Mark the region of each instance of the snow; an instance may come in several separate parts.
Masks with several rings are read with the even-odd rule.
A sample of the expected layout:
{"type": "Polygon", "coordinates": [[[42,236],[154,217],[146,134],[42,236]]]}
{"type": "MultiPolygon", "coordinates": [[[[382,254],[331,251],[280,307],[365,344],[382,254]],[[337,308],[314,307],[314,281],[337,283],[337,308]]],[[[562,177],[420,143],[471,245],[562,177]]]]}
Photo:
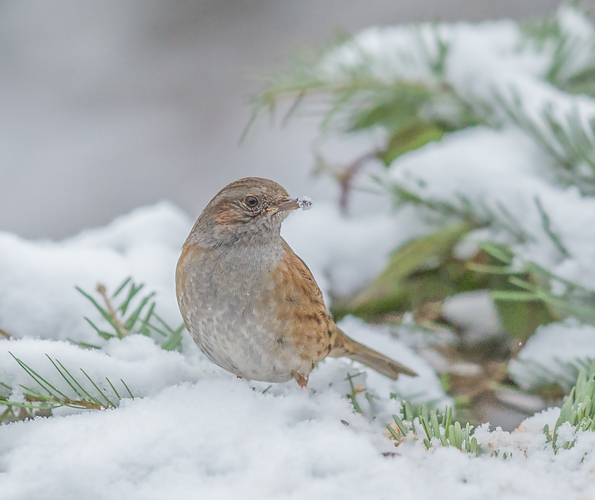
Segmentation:
{"type": "MultiPolygon", "coordinates": [[[[595,268],[593,264],[593,243],[595,239],[595,198],[581,194],[576,186],[567,186],[559,181],[552,166],[553,161],[533,139],[502,114],[500,127],[477,126],[461,130],[400,157],[392,163],[385,178],[428,199],[438,200],[458,206],[462,195],[483,215],[493,214],[501,220],[514,219],[518,225],[517,232],[526,235],[521,239],[500,223],[473,233],[456,249],[468,257],[473,254],[474,245],[483,240],[499,242],[511,246],[517,257],[515,265],[521,268],[523,262],[534,262],[560,277],[590,289],[595,289],[595,268]],[[564,253],[548,232],[538,205],[543,207],[549,219],[549,227],[564,248],[564,253]]],[[[585,122],[595,117],[595,101],[589,97],[564,93],[543,80],[551,54],[537,51],[523,40],[518,26],[507,21],[476,25],[466,24],[440,25],[440,35],[451,44],[445,70],[445,80],[470,102],[488,101],[498,110],[494,96],[499,95],[510,101],[513,91],[521,97],[524,110],[545,131],[542,111],[549,105],[558,118],[574,111],[585,122]]],[[[577,373],[567,365],[594,358],[595,330],[576,321],[541,327],[508,368],[515,381],[524,389],[551,382],[569,390],[577,373]]],[[[495,334],[498,330],[491,311],[482,306],[482,313],[462,295],[445,303],[444,314],[462,327],[467,337],[495,334]]],[[[358,35],[352,43],[368,56],[373,51],[378,60],[387,63],[397,31],[404,37],[409,28],[373,28],[358,35]]],[[[572,9],[561,8],[560,18],[571,36],[580,38],[586,45],[595,43],[593,28],[587,29],[583,19],[572,9]]],[[[422,77],[418,66],[425,64],[421,58],[405,67],[406,77],[422,77]]],[[[563,294],[565,286],[559,283],[552,290],[563,294]]],[[[341,58],[344,47],[331,57],[341,58]]],[[[429,26],[420,28],[428,34],[429,26]]],[[[387,78],[397,76],[378,73],[387,78]]]]}
{"type": "Polygon", "coordinates": [[[443,407],[446,403],[452,405],[450,398],[445,397],[443,390],[433,368],[423,359],[403,343],[390,337],[387,330],[372,327],[361,320],[351,317],[346,317],[339,324],[340,328],[350,337],[388,356],[418,373],[418,377],[401,377],[395,382],[371,370],[367,370],[367,382],[380,394],[397,393],[400,398],[409,400],[413,403],[432,401],[439,407],[443,407]]]}
{"type": "Polygon", "coordinates": [[[577,320],[569,319],[562,323],[553,323],[540,327],[532,337],[528,340],[519,357],[522,360],[538,360],[552,366],[555,359],[565,362],[575,361],[580,353],[580,359],[590,358],[595,360],[595,327],[581,324],[577,320]]]}
{"type": "MultiPolygon", "coordinates": [[[[0,426],[0,487],[3,499],[32,498],[156,498],[169,495],[235,498],[242,491],[245,498],[382,498],[396,494],[402,499],[437,496],[444,498],[558,498],[562,494],[595,493],[587,473],[591,459],[581,463],[578,453],[595,454],[595,441],[589,433],[579,433],[575,447],[557,455],[545,447],[541,421],[515,433],[476,431],[486,450],[499,448],[513,455],[505,460],[487,454],[474,458],[453,449],[425,449],[419,441],[408,440],[396,449],[383,427],[399,409],[398,401],[388,398],[391,392],[419,401],[439,400],[439,406],[448,403],[433,369],[420,357],[385,331],[348,316],[339,325],[352,337],[378,349],[419,372],[419,379],[403,377],[396,383],[343,359],[328,359],[314,371],[306,391],[291,383],[270,386],[238,379],[209,362],[186,337],[183,352],[165,352],[152,339],[139,335],[105,341],[101,350],[85,350],[61,339],[72,337],[99,342],[91,328],[78,322],[79,315],[93,313],[84,299],[76,294],[66,296],[77,282],[90,287],[99,279],[115,285],[129,272],[160,291],[158,305],[172,315],[166,295],[173,292],[171,278],[164,270],[171,269],[191,220],[169,204],[138,210],[104,228],[91,231],[62,242],[27,242],[3,233],[0,248],[3,277],[19,287],[1,288],[2,322],[21,327],[21,338],[0,341],[0,381],[40,389],[10,356],[11,352],[66,394],[73,395],[45,355],[61,362],[72,374],[82,368],[111,396],[105,377],[109,377],[123,398],[118,409],[95,411],[59,409],[51,419],[42,418],[0,426]],[[356,414],[345,395],[351,392],[347,374],[352,375],[364,415],[356,414]],[[136,399],[128,399],[118,380],[124,380],[136,399]],[[52,328],[36,329],[44,319],[52,328]],[[64,293],[67,304],[53,298],[64,293]],[[57,308],[41,307],[47,300],[57,308]]],[[[304,216],[318,213],[320,227],[337,219],[330,207],[315,207],[304,216]]],[[[354,234],[366,226],[369,231],[358,250],[366,256],[372,231],[357,218],[352,222],[354,234]]],[[[320,254],[335,251],[328,238],[310,239],[320,254]]],[[[348,257],[363,259],[353,248],[335,261],[338,266],[349,266],[348,257]]],[[[305,238],[294,224],[286,231],[294,238],[305,238]]],[[[376,240],[386,237],[386,227],[378,223],[376,240]]],[[[349,239],[348,221],[335,230],[349,239]]],[[[314,265],[332,265],[332,253],[314,265]]],[[[557,409],[546,419],[553,428],[557,409]]],[[[368,268],[359,268],[364,280],[368,268]]]]}
{"type": "Polygon", "coordinates": [[[364,214],[348,219],[341,215],[337,205],[321,202],[315,204],[310,210],[289,216],[282,229],[282,235],[294,250],[307,264],[324,294],[328,305],[331,293],[336,296],[346,296],[358,290],[385,268],[389,255],[395,247],[423,234],[427,231],[427,225],[409,209],[396,214],[385,213],[364,214]]]}
{"type": "Polygon", "coordinates": [[[547,366],[550,373],[547,377],[548,381],[561,384],[563,388],[569,389],[572,385],[571,381],[575,378],[575,371],[569,368],[568,364],[580,367],[582,362],[588,365],[595,359],[595,327],[582,324],[572,318],[560,323],[553,323],[540,327],[529,339],[516,360],[510,361],[509,372],[517,383],[524,388],[529,388],[543,382],[541,377],[546,376],[538,366],[547,366]]]}
{"type": "MultiPolygon", "coordinates": [[[[478,458],[451,448],[434,447],[427,451],[421,441],[408,437],[396,447],[384,428],[405,398],[441,407],[450,403],[431,364],[386,330],[347,316],[338,324],[347,334],[414,369],[420,376],[391,381],[347,359],[327,359],[313,371],[307,390],[292,383],[270,385],[236,378],[208,361],[185,333],[182,352],[164,351],[153,339],[134,333],[123,339],[102,340],[83,318],[102,324],[102,317],[74,286],[92,293],[99,282],[112,291],[129,275],[155,293],[159,314],[174,326],[181,322],[174,295],[174,268],[193,218],[167,202],[135,210],[103,228],[96,228],[62,241],[29,241],[0,232],[0,326],[14,337],[0,340],[0,381],[16,388],[10,397],[18,403],[25,392],[19,386],[43,390],[14,360],[18,358],[71,398],[77,397],[50,361],[58,361],[77,376],[82,368],[120,406],[107,410],[56,409],[52,417],[0,425],[0,490],[2,499],[32,498],[147,499],[174,496],[216,498],[346,498],[547,499],[595,497],[595,433],[561,426],[560,440],[575,439],[574,447],[554,453],[542,431],[545,424],[553,428],[560,410],[553,407],[524,421],[513,433],[484,424],[473,433],[485,450],[478,458]],[[349,399],[353,385],[362,414],[356,413],[349,399]],[[83,349],[69,340],[97,344],[101,349],[83,349]],[[121,398],[114,395],[107,379],[113,383],[121,398]],[[128,397],[124,382],[135,397],[128,397]]],[[[487,239],[510,244],[522,260],[534,261],[568,279],[595,289],[593,258],[595,199],[561,184],[552,171],[550,158],[523,132],[501,115],[501,128],[475,127],[456,132],[396,159],[386,177],[425,196],[457,204],[460,196],[497,214],[504,205],[528,236],[521,242],[500,226],[474,233],[456,249],[460,255],[472,255],[478,241],[487,239]],[[567,254],[562,253],[544,227],[535,199],[539,198],[567,254]]],[[[543,80],[549,56],[524,43],[517,24],[504,22],[368,29],[324,59],[322,68],[332,77],[362,64],[388,83],[396,78],[433,79],[412,41],[421,35],[432,52],[433,29],[452,46],[445,68],[446,81],[469,99],[493,102],[495,93],[510,97],[512,87],[522,96],[527,112],[537,118],[546,101],[555,104],[556,114],[575,109],[585,118],[595,114],[595,103],[590,98],[562,93],[543,80]]],[[[293,214],[283,226],[283,236],[311,269],[327,301],[356,292],[383,269],[392,250],[415,237],[429,233],[435,226],[413,209],[366,211],[345,218],[331,203],[316,202],[308,212],[293,214]]],[[[595,356],[595,328],[571,320],[541,327],[510,365],[510,374],[525,389],[541,381],[530,363],[560,366],[560,379],[569,377],[564,363],[595,356]]],[[[485,294],[466,294],[447,301],[444,314],[466,330],[496,335],[498,328],[492,303],[485,294]],[[482,314],[477,323],[469,322],[469,311],[482,314]]],[[[564,26],[586,41],[595,36],[572,11],[561,9],[564,26]]],[[[98,394],[90,382],[80,378],[87,392],[98,394]]]]}
{"type": "MultiPolygon", "coordinates": [[[[448,44],[449,50],[445,63],[444,80],[469,102],[474,104],[489,103],[501,127],[471,127],[448,135],[438,142],[433,142],[399,157],[392,163],[386,178],[426,198],[460,205],[459,197],[463,195],[477,207],[484,207],[502,218],[501,205],[518,221],[529,241],[512,246],[523,259],[534,261],[564,278],[591,288],[595,288],[595,273],[592,263],[592,243],[595,237],[595,228],[591,222],[595,216],[595,198],[581,195],[577,188],[564,186],[557,180],[551,159],[528,134],[514,125],[502,110],[497,96],[510,103],[514,95],[520,96],[525,114],[533,118],[553,147],[558,148],[546,128],[542,113],[548,105],[559,119],[575,112],[585,124],[595,116],[595,99],[563,92],[544,80],[554,47],[539,51],[525,39],[516,23],[507,20],[475,24],[466,23],[369,28],[328,54],[321,65],[330,80],[337,81],[365,68],[373,76],[387,82],[403,79],[436,84],[436,77],[430,72],[425,51],[436,52],[436,36],[448,44]],[[544,228],[536,200],[540,202],[551,221],[551,228],[571,256],[562,255],[544,228]]],[[[595,42],[595,31],[590,23],[574,9],[562,7],[559,13],[560,23],[571,38],[582,42],[585,53],[595,42]]],[[[508,231],[500,230],[484,235],[488,240],[515,243],[508,231]]],[[[578,64],[585,58],[584,54],[571,62],[578,64]]]]}
{"type": "Polygon", "coordinates": [[[497,130],[475,127],[451,134],[439,143],[431,144],[405,155],[394,162],[389,173],[391,179],[407,187],[411,187],[424,196],[457,203],[457,195],[463,195],[477,206],[486,206],[497,215],[503,216],[499,205],[505,207],[529,237],[525,243],[516,243],[506,231],[493,231],[487,235],[489,239],[509,243],[524,259],[533,261],[569,280],[587,286],[595,284],[595,271],[592,265],[592,242],[595,238],[595,228],[590,222],[595,215],[595,199],[581,196],[576,189],[562,187],[551,182],[540,172],[549,160],[524,134],[514,129],[497,130]],[[540,200],[551,222],[551,227],[571,256],[564,257],[544,229],[535,198],[540,200]],[[425,184],[419,188],[419,181],[425,184]]]}
{"type": "Polygon", "coordinates": [[[173,293],[174,281],[173,273],[181,247],[191,225],[191,219],[171,204],[163,203],[156,206],[138,209],[129,215],[119,218],[106,228],[85,231],[78,236],[59,242],[44,241],[38,242],[27,241],[7,233],[0,234],[0,325],[16,337],[35,337],[94,342],[98,337],[84,321],[83,316],[98,317],[92,306],[73,287],[78,286],[90,293],[100,281],[113,291],[128,275],[144,282],[148,288],[158,293],[160,310],[165,318],[179,320],[179,314],[173,293]]]}
{"type": "MultiPolygon", "coordinates": [[[[453,449],[425,450],[420,442],[407,442],[396,448],[372,427],[367,419],[354,413],[345,399],[331,390],[314,394],[289,386],[283,394],[256,393],[242,380],[217,376],[165,388],[154,397],[126,401],[116,410],[93,412],[13,424],[0,428],[0,485],[5,499],[45,497],[49,498],[142,499],[169,496],[203,496],[207,498],[254,498],[384,498],[396,495],[403,499],[432,498],[544,498],[589,498],[595,491],[590,478],[591,458],[581,464],[582,453],[592,457],[595,446],[593,435],[585,433],[579,435],[574,448],[555,455],[543,449],[544,437],[538,427],[513,434],[501,432],[484,434],[486,446],[491,442],[513,452],[510,458],[483,456],[473,458],[453,449]],[[381,453],[397,453],[385,458],[381,453]]],[[[556,421],[553,414],[547,421],[556,421]]]]}
{"type": "Polygon", "coordinates": [[[302,210],[308,210],[311,208],[312,204],[312,199],[307,196],[302,196],[297,199],[297,202],[299,206],[302,210]]]}
{"type": "Polygon", "coordinates": [[[443,316],[451,323],[459,327],[465,337],[477,337],[477,340],[499,333],[500,329],[497,312],[489,291],[476,291],[458,294],[445,300],[441,311],[443,316]]]}
{"type": "MultiPolygon", "coordinates": [[[[52,418],[10,424],[0,427],[0,487],[2,498],[33,497],[50,490],[53,498],[85,497],[90,498],[150,498],[166,492],[187,494],[199,488],[213,495],[230,495],[245,488],[256,488],[258,499],[281,494],[313,491],[319,481],[323,490],[332,491],[337,477],[346,477],[358,469],[358,459],[369,457],[383,463],[379,450],[390,451],[392,445],[383,434],[383,425],[400,406],[390,393],[442,405],[449,403],[433,370],[422,358],[385,332],[350,317],[339,323],[351,336],[378,348],[421,373],[419,378],[391,381],[345,359],[328,359],[312,374],[308,390],[302,391],[294,382],[274,386],[240,380],[209,362],[185,334],[182,353],[164,351],[150,338],[134,333],[123,339],[102,340],[82,319],[86,315],[102,326],[102,320],[90,303],[73,288],[78,285],[92,293],[97,281],[113,290],[128,275],[157,293],[158,312],[176,325],[180,320],[174,296],[173,272],[182,244],[193,221],[173,205],[164,203],[134,211],[104,228],[93,229],[63,241],[26,241],[10,234],[0,233],[0,324],[15,338],[0,341],[0,381],[13,387],[25,386],[43,393],[43,388],[18,365],[11,353],[71,399],[77,398],[50,361],[59,362],[80,380],[86,391],[100,396],[82,376],[82,368],[113,401],[117,400],[106,379],[110,380],[122,398],[117,410],[90,411],[59,407],[52,418]],[[351,390],[347,374],[364,393],[357,396],[365,416],[356,415],[346,396],[351,390]],[[97,350],[82,349],[66,339],[101,345],[97,350]],[[39,471],[33,480],[23,480],[32,467],[39,471]],[[27,463],[29,453],[35,453],[35,464],[27,463]],[[136,398],[130,399],[121,380],[136,398]]],[[[311,218],[311,225],[296,218],[283,230],[288,240],[314,243],[312,269],[323,282],[355,287],[370,279],[380,268],[398,239],[392,229],[396,222],[388,217],[343,221],[335,209],[322,203],[302,215],[311,218]],[[371,254],[378,262],[372,266],[356,265],[371,254]],[[333,254],[342,243],[349,242],[349,247],[333,254]]],[[[22,390],[12,393],[11,400],[22,401],[22,390]]],[[[411,229],[400,236],[416,234],[411,229]]]]}

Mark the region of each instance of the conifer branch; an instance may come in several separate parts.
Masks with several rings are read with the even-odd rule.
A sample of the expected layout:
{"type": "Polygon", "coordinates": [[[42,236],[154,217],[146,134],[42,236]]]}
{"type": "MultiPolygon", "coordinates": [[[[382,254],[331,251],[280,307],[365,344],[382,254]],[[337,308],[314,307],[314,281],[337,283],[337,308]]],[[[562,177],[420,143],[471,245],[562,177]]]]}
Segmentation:
{"type": "MultiPolygon", "coordinates": [[[[121,398],[115,387],[106,376],[106,379],[116,398],[108,397],[107,392],[81,368],[80,370],[93,388],[88,390],[59,360],[55,360],[46,354],[46,356],[55,370],[70,389],[73,395],[67,395],[68,389],[60,389],[54,384],[15,355],[9,353],[18,364],[41,390],[20,384],[19,391],[5,383],[0,382],[0,407],[7,406],[1,415],[0,423],[10,417],[14,418],[27,419],[39,415],[50,416],[53,409],[60,407],[67,407],[75,409],[100,410],[117,407],[121,398]],[[13,398],[12,395],[20,391],[24,392],[21,399],[13,398]],[[14,409],[24,410],[22,415],[14,409]],[[97,395],[92,395],[94,389],[97,395]]],[[[123,385],[129,394],[133,398],[128,386],[121,380],[123,385]]]]}
{"type": "MultiPolygon", "coordinates": [[[[106,287],[101,284],[97,285],[97,291],[105,303],[105,307],[101,306],[95,298],[77,286],[76,288],[84,297],[88,299],[112,328],[113,332],[103,330],[87,317],[84,318],[101,338],[107,340],[116,337],[121,339],[130,334],[134,333],[149,336],[154,332],[165,338],[165,340],[160,339],[161,347],[166,350],[181,350],[182,334],[185,327],[183,323],[177,328],[170,327],[156,312],[156,303],[153,299],[156,293],[152,292],[142,296],[139,292],[145,287],[142,283],[137,285],[129,276],[117,288],[111,297],[108,294],[106,287]],[[114,300],[123,292],[123,299],[119,304],[115,304],[114,300]],[[131,305],[137,301],[137,305],[131,305]]],[[[73,342],[78,345],[85,348],[101,348],[98,346],[81,342],[73,342]]]]}

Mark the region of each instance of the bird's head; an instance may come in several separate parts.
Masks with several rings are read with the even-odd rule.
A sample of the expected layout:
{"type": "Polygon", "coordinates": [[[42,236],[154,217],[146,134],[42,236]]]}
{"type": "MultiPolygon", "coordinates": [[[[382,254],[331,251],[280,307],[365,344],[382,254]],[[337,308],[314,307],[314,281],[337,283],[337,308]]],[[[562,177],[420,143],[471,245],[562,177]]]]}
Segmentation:
{"type": "Polygon", "coordinates": [[[233,182],[222,189],[209,203],[199,217],[189,237],[189,241],[208,247],[235,243],[239,241],[257,244],[279,236],[281,224],[290,212],[303,206],[299,199],[290,197],[285,189],[277,183],[268,179],[253,177],[248,177],[233,182]]]}

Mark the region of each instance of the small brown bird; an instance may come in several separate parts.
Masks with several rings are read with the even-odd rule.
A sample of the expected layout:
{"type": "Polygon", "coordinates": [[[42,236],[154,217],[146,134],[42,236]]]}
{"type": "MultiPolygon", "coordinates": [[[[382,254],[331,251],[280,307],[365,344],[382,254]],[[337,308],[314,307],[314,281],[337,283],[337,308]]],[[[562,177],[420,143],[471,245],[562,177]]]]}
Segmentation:
{"type": "Polygon", "coordinates": [[[338,357],[347,356],[368,366],[394,380],[402,373],[415,377],[415,372],[346,336],[335,324],[324,303],[322,294],[306,264],[296,255],[280,235],[281,224],[288,214],[305,203],[300,199],[290,198],[285,189],[273,181],[261,178],[243,178],[224,187],[210,202],[199,217],[186,240],[176,271],[176,289],[179,306],[188,330],[203,353],[219,366],[241,377],[268,382],[284,382],[294,378],[302,388],[307,385],[309,375],[316,365],[327,356],[338,357]]]}

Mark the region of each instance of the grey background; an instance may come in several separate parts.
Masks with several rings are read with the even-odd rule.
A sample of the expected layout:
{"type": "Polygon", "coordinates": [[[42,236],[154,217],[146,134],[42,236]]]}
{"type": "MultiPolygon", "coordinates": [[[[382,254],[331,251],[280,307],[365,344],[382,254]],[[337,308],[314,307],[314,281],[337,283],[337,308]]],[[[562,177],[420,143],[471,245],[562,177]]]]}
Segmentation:
{"type": "Polygon", "coordinates": [[[274,68],[299,47],[314,46],[327,40],[337,26],[353,32],[368,26],[431,20],[451,21],[508,18],[528,19],[552,13],[560,2],[555,0],[442,1],[438,0],[202,0],[150,1],[146,0],[58,1],[0,0],[0,228],[29,238],[64,237],[90,226],[101,225],[135,207],[168,198],[195,216],[218,189],[236,178],[251,175],[270,176],[295,193],[316,189],[306,183],[312,164],[310,144],[316,135],[315,121],[299,120],[286,129],[262,126],[253,132],[247,142],[240,145],[238,140],[251,112],[247,101],[257,84],[246,79],[247,74],[274,68]]]}

